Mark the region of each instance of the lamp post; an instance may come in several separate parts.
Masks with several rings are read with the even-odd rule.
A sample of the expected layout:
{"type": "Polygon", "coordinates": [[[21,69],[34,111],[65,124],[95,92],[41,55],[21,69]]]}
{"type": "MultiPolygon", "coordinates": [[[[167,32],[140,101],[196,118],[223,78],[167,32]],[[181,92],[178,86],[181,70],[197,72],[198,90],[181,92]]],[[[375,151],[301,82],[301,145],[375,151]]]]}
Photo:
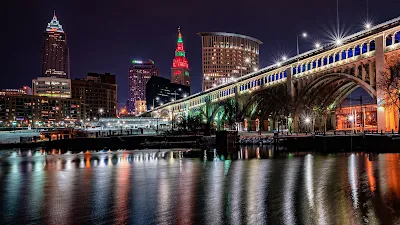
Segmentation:
{"type": "MultiPolygon", "coordinates": [[[[240,74],[242,77],[243,73],[242,75],[243,67],[243,61],[241,61],[241,65],[240,68],[241,74],[240,74]]],[[[250,63],[250,58],[245,58],[244,62],[247,64],[250,63]]]]}
{"type": "Polygon", "coordinates": [[[308,34],[305,32],[301,33],[303,34],[297,35],[297,55],[299,55],[299,37],[306,38],[308,37],[308,34]]]}
{"type": "Polygon", "coordinates": [[[306,120],[304,121],[306,125],[306,133],[308,129],[307,129],[311,121],[312,120],[308,117],[304,119],[306,120]]]}
{"type": "MultiPolygon", "coordinates": [[[[177,90],[175,90],[174,93],[174,100],[176,100],[176,95],[178,95],[177,92],[177,90]]],[[[182,91],[182,89],[180,88],[178,88],[178,91],[182,91]]]]}
{"type": "Polygon", "coordinates": [[[159,101],[159,99],[161,98],[157,97],[154,99],[153,97],[153,110],[155,107],[155,100],[158,101],[159,101]]]}

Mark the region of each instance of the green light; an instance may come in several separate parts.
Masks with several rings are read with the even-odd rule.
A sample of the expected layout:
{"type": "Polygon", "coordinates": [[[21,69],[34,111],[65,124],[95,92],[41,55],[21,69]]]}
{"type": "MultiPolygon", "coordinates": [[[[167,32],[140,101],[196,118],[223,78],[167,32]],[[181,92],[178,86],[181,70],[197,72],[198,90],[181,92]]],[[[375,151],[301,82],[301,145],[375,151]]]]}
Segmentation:
{"type": "Polygon", "coordinates": [[[185,71],[185,75],[189,76],[189,72],[187,71],[185,71]]]}
{"type": "Polygon", "coordinates": [[[179,51],[177,53],[176,51],[176,56],[183,56],[184,58],[185,54],[186,53],[179,51]]]}
{"type": "MultiPolygon", "coordinates": [[[[135,64],[141,64],[144,62],[137,60],[132,60],[132,63],[135,64]]],[[[154,65],[154,62],[153,63],[154,65]]]]}
{"type": "Polygon", "coordinates": [[[183,41],[181,37],[179,37],[177,42],[179,43],[183,43],[183,41]]]}

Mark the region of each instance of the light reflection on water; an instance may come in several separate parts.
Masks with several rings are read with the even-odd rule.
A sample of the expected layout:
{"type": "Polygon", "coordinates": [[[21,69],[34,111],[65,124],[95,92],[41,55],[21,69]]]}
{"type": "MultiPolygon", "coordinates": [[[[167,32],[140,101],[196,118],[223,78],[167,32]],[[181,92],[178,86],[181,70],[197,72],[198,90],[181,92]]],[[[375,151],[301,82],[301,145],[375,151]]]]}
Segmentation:
{"type": "Polygon", "coordinates": [[[260,147],[245,147],[230,155],[218,156],[218,152],[210,151],[191,152],[177,151],[131,151],[107,153],[81,154],[60,154],[59,149],[46,156],[34,151],[29,153],[19,152],[0,157],[0,217],[3,224],[72,224],[80,223],[91,224],[288,224],[400,224],[400,154],[374,154],[354,153],[331,155],[323,155],[304,153],[284,154],[260,147]],[[220,160],[234,158],[239,160],[220,160]]]}

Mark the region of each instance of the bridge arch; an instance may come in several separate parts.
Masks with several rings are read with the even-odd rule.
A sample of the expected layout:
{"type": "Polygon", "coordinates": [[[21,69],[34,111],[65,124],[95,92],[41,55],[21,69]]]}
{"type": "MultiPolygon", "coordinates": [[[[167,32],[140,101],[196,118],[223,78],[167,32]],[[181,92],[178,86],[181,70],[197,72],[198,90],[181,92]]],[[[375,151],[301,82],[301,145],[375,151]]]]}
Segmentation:
{"type": "Polygon", "coordinates": [[[321,104],[324,106],[328,106],[334,103],[338,104],[349,94],[357,88],[360,87],[364,89],[372,98],[376,99],[376,90],[370,85],[364,81],[359,78],[349,74],[343,73],[328,73],[330,74],[319,75],[313,80],[302,88],[297,98],[298,100],[298,104],[308,105],[312,103],[316,103],[321,104]]]}

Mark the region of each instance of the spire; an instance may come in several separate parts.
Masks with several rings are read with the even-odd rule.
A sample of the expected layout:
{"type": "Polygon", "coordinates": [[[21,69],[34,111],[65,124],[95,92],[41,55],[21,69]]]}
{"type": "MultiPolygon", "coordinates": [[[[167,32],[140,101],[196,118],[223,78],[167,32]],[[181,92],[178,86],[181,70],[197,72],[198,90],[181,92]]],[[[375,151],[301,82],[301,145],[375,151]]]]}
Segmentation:
{"type": "Polygon", "coordinates": [[[177,42],[179,43],[183,43],[182,36],[180,28],[180,25],[178,28],[178,38],[177,42]]]}
{"type": "Polygon", "coordinates": [[[52,20],[48,24],[46,30],[48,32],[52,31],[53,32],[65,33],[64,32],[62,26],[58,20],[56,15],[56,11],[54,9],[53,13],[53,17],[52,20]]]}
{"type": "Polygon", "coordinates": [[[173,68],[187,68],[189,67],[185,54],[184,46],[182,37],[180,25],[178,28],[178,35],[177,44],[175,52],[175,57],[173,61],[173,68]]]}

